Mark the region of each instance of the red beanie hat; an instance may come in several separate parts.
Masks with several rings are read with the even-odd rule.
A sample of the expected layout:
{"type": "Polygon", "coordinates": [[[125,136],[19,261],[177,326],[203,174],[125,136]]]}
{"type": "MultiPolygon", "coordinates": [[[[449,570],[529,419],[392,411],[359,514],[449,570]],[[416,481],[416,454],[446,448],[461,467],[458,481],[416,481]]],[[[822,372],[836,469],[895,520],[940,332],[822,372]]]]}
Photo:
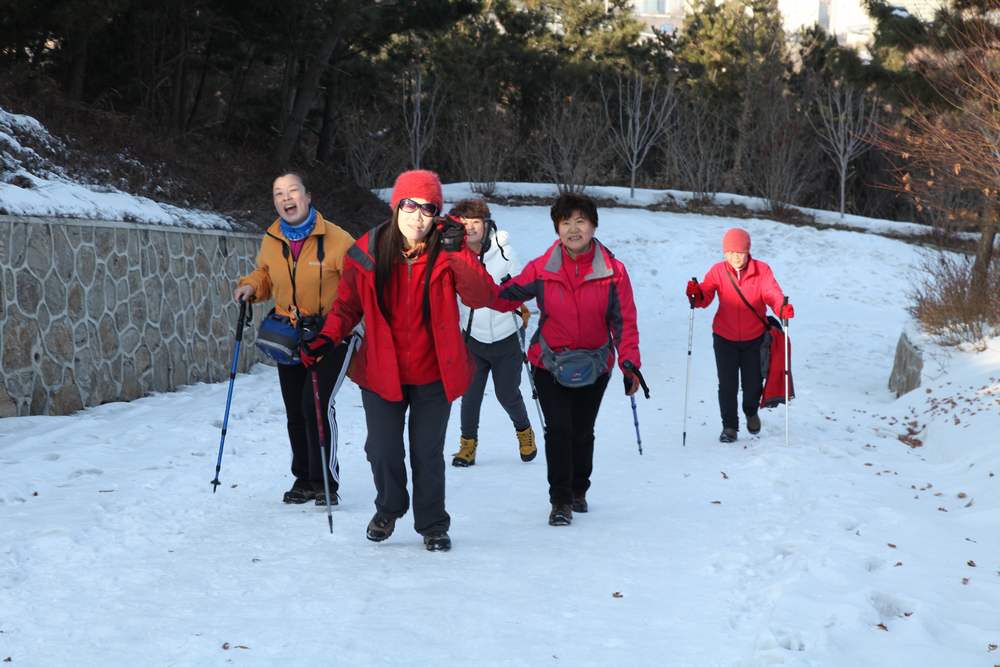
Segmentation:
{"type": "Polygon", "coordinates": [[[440,212],[443,208],[443,197],[440,179],[435,172],[427,170],[412,170],[401,173],[396,179],[391,196],[390,205],[394,211],[399,204],[400,200],[407,198],[421,198],[436,205],[440,212]]]}
{"type": "Polygon", "coordinates": [[[728,252],[749,253],[751,246],[751,241],[749,233],[745,230],[740,228],[731,228],[725,234],[722,241],[723,252],[728,252]]]}

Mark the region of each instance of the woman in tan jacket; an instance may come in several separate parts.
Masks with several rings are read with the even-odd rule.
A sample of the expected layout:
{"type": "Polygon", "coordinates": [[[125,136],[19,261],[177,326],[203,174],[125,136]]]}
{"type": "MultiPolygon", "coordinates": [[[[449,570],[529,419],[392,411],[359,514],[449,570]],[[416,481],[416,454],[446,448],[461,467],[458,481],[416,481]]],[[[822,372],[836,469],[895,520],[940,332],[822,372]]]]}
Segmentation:
{"type": "MultiPolygon", "coordinates": [[[[255,270],[240,280],[233,294],[236,300],[264,301],[274,299],[274,314],[287,319],[292,327],[318,330],[336,297],[345,255],[355,241],[347,232],[327,220],[311,206],[311,196],[300,174],[289,172],[276,177],[272,187],[273,202],[278,218],[267,230],[261,243],[255,270]]],[[[299,504],[315,499],[317,504],[326,504],[323,482],[323,467],[312,387],[309,372],[295,357],[293,363],[278,364],[278,375],[287,417],[287,426],[292,454],[291,471],[295,479],[291,489],[284,494],[283,502],[299,504]]],[[[332,482],[330,504],[336,504],[339,479],[335,450],[330,448],[331,432],[327,406],[347,355],[348,345],[341,343],[319,362],[320,395],[326,440],[324,444],[330,452],[332,482]]]]}

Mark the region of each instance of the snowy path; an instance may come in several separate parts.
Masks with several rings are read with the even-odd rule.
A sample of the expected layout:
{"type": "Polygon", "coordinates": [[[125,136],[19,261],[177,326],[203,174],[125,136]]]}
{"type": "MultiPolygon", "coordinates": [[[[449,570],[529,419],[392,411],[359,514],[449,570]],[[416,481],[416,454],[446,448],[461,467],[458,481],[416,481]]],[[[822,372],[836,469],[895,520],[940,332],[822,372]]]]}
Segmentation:
{"type": "MultiPolygon", "coordinates": [[[[598,236],[627,263],[637,292],[645,369],[654,397],[639,402],[645,456],[636,454],[631,412],[616,374],[601,410],[590,511],[562,530],[548,527],[544,460],[521,464],[512,429],[489,392],[476,467],[447,470],[454,550],[443,555],[425,552],[407,515],[390,540],[377,546],[363,538],[374,494],[363,450],[364,431],[357,388],[346,384],[340,398],[343,496],[330,537],[321,508],[281,505],[280,496],[290,483],[283,412],[273,369],[261,366],[237,380],[219,492],[210,492],[226,385],[199,385],[126,404],[110,404],[69,417],[12,418],[0,421],[0,657],[16,665],[91,664],[283,664],[296,657],[349,665],[767,665],[992,665],[1000,660],[988,645],[1000,643],[1000,478],[1000,348],[978,355],[947,355],[927,368],[928,387],[895,402],[885,388],[896,339],[905,321],[904,297],[917,250],[910,246],[875,236],[697,216],[603,209],[598,236]],[[688,446],[680,447],[688,316],[683,283],[715,262],[723,230],[740,223],[753,234],[754,254],[770,263],[800,315],[792,325],[799,397],[792,406],[792,447],[784,448],[782,409],[765,413],[762,436],[720,446],[709,313],[697,311],[688,446]],[[915,414],[926,446],[912,451],[897,440],[915,414]]],[[[540,253],[553,235],[545,208],[495,208],[494,215],[524,258],[540,253]]],[[[458,440],[456,404],[446,454],[458,440]]]]}

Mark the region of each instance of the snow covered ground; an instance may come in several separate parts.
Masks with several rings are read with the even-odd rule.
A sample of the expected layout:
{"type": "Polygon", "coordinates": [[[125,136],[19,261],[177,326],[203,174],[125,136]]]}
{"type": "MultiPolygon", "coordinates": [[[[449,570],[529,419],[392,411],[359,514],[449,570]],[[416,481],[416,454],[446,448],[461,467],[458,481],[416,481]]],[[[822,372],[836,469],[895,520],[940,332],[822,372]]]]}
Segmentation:
{"type": "MultiPolygon", "coordinates": [[[[284,419],[275,371],[262,365],[237,379],[219,493],[210,492],[227,385],[195,385],[174,393],[93,408],[69,417],[25,417],[0,420],[0,657],[16,665],[97,664],[286,664],[297,658],[346,665],[992,665],[1000,662],[1000,339],[978,354],[936,349],[925,369],[924,387],[896,401],[885,389],[897,337],[906,323],[905,298],[919,249],[871,234],[629,209],[603,209],[597,234],[627,264],[637,293],[644,367],[653,398],[638,401],[645,455],[636,452],[631,412],[616,374],[600,412],[590,512],[565,528],[549,528],[544,460],[521,464],[512,428],[490,393],[485,403],[477,466],[447,471],[454,549],[448,553],[425,552],[408,515],[385,544],[364,539],[375,493],[362,447],[365,436],[358,389],[348,383],[339,397],[343,496],[330,536],[322,507],[282,505],[280,496],[290,483],[284,419]],[[791,446],[784,447],[783,409],[765,412],[762,435],[720,446],[709,311],[696,311],[688,445],[681,447],[688,314],[683,283],[718,259],[721,233],[735,223],[750,229],[755,255],[770,263],[797,310],[791,329],[798,396],[791,410],[791,446]],[[908,433],[923,444],[913,450],[898,439],[908,433]]],[[[496,208],[494,215],[524,259],[540,254],[554,236],[546,207],[496,208]]],[[[446,454],[458,448],[456,404],[446,454]]]]}
{"type": "Polygon", "coordinates": [[[102,220],[116,220],[173,226],[229,230],[234,228],[230,221],[218,214],[202,210],[182,208],[124,192],[111,186],[80,182],[71,178],[59,167],[33,149],[29,144],[44,146],[47,152],[60,153],[65,150],[63,143],[51,135],[34,117],[9,113],[0,106],[0,214],[102,220]]]}

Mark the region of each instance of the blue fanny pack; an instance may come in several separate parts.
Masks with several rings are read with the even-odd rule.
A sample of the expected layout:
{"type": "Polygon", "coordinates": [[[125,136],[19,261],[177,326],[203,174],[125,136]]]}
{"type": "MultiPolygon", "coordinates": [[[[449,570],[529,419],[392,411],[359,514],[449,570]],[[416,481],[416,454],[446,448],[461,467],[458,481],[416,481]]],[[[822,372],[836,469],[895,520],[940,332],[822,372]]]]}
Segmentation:
{"type": "Polygon", "coordinates": [[[257,348],[278,364],[285,365],[294,365],[300,363],[299,352],[301,338],[299,332],[288,317],[276,314],[273,309],[263,319],[259,328],[256,341],[257,348]]]}

